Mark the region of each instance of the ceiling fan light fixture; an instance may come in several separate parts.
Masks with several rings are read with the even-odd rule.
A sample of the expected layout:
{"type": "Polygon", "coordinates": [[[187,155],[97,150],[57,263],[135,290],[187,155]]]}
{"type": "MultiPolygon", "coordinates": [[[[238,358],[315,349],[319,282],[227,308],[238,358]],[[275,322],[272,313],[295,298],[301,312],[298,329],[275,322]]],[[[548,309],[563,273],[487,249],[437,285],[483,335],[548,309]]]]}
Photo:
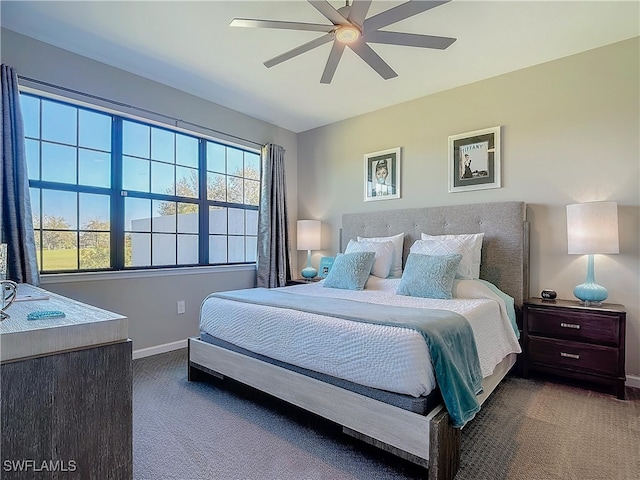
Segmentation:
{"type": "Polygon", "coordinates": [[[335,37],[337,41],[347,44],[352,43],[360,38],[361,34],[360,30],[356,27],[352,25],[342,25],[337,28],[335,32],[335,37]]]}

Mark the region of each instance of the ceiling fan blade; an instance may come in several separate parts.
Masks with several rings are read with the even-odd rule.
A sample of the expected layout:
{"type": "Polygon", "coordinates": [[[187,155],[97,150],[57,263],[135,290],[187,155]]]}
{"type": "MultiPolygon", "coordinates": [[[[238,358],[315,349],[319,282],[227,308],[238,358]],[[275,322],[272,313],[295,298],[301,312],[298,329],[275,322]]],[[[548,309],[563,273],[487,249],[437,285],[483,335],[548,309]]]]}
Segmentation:
{"type": "Polygon", "coordinates": [[[356,24],[361,27],[363,26],[365,20],[371,4],[373,0],[353,0],[348,16],[349,21],[356,24]]]}
{"type": "Polygon", "coordinates": [[[366,34],[363,38],[366,42],[395,45],[409,46],[436,49],[444,50],[456,41],[455,38],[436,36],[417,34],[383,31],[378,30],[366,34]]]}
{"type": "Polygon", "coordinates": [[[264,20],[254,19],[234,18],[229,26],[236,27],[267,28],[278,29],[285,29],[309,31],[329,32],[335,29],[335,25],[309,24],[311,23],[264,20]]]}
{"type": "Polygon", "coordinates": [[[382,77],[386,80],[392,78],[397,77],[397,73],[368,45],[363,40],[349,45],[349,47],[378,73],[382,77]]]}
{"type": "Polygon", "coordinates": [[[308,0],[308,2],[318,10],[318,11],[335,25],[347,25],[349,24],[348,20],[344,17],[330,4],[325,0],[308,0]]]}
{"type": "Polygon", "coordinates": [[[324,70],[320,82],[324,84],[330,84],[337,68],[339,62],[344,51],[345,44],[340,42],[334,42],[333,46],[328,59],[324,70]]]}
{"type": "Polygon", "coordinates": [[[326,34],[321,37],[299,46],[293,49],[275,57],[264,62],[264,65],[268,68],[272,67],[283,62],[317,47],[329,42],[333,40],[333,34],[326,34]]]}
{"type": "Polygon", "coordinates": [[[366,19],[363,26],[364,32],[370,32],[379,29],[436,7],[449,2],[450,0],[433,1],[421,0],[411,0],[404,3],[366,19]]]}

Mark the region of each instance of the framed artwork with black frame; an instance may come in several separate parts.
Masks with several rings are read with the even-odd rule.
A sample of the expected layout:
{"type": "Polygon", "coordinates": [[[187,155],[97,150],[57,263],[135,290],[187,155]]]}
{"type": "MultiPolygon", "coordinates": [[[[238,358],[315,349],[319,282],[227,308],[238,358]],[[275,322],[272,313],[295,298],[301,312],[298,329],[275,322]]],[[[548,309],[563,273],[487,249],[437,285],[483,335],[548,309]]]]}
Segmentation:
{"type": "Polygon", "coordinates": [[[484,189],[501,188],[500,126],[448,136],[448,155],[449,159],[448,172],[448,189],[449,193],[484,189]]]}
{"type": "Polygon", "coordinates": [[[364,185],[365,189],[364,201],[372,201],[394,199],[400,198],[400,178],[401,148],[397,147],[391,149],[370,153],[364,155],[365,169],[364,185]]]}

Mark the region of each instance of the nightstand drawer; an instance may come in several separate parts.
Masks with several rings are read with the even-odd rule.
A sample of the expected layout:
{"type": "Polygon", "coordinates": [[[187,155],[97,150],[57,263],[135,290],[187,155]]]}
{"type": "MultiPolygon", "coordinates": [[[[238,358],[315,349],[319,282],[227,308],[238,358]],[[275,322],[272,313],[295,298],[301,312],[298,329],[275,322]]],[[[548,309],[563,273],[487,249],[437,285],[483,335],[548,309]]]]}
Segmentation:
{"type": "Polygon", "coordinates": [[[534,335],[546,336],[571,340],[591,342],[619,347],[620,342],[619,333],[619,320],[614,316],[591,312],[579,314],[575,311],[558,310],[530,307],[528,311],[528,328],[529,334],[534,335]]]}
{"type": "Polygon", "coordinates": [[[615,348],[560,340],[552,340],[530,336],[528,353],[530,362],[569,368],[579,370],[613,375],[617,374],[619,350],[615,348]]]}

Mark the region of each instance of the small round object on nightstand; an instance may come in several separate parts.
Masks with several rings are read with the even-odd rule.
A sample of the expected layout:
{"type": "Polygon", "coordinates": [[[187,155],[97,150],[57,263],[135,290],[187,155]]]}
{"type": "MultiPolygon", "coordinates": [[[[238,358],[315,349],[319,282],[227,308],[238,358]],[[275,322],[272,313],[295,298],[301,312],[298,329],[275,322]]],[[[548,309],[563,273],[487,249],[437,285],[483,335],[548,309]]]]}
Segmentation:
{"type": "Polygon", "coordinates": [[[541,298],[544,300],[555,300],[557,297],[557,292],[553,290],[549,289],[543,289],[541,292],[541,298]]]}

